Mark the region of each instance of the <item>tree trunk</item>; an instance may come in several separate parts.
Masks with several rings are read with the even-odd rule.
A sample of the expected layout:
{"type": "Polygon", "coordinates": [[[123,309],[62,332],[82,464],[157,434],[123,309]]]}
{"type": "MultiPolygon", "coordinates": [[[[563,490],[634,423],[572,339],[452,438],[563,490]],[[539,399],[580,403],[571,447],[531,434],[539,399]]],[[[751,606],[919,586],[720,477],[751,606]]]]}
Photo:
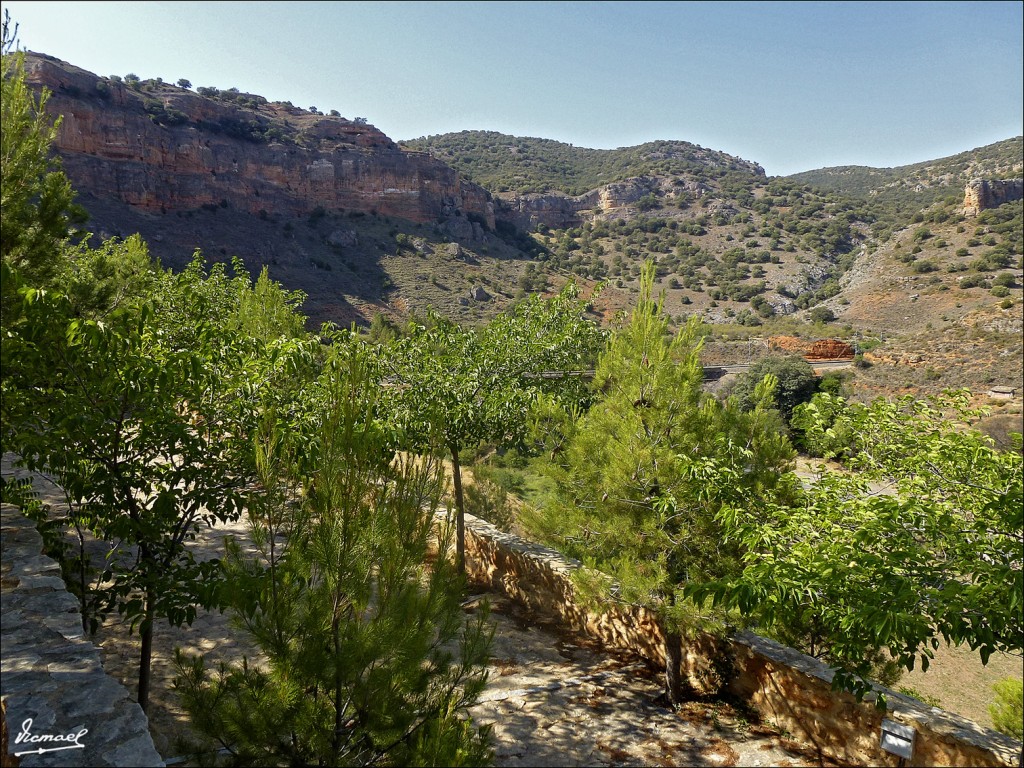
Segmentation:
{"type": "Polygon", "coordinates": [[[333,763],[338,764],[341,742],[343,709],[342,702],[342,665],[337,661],[341,658],[340,647],[340,619],[336,605],[332,625],[333,647],[335,672],[334,703],[335,715],[334,730],[332,742],[333,763]]]}
{"type": "Polygon", "coordinates": [[[666,692],[671,708],[677,708],[683,703],[685,695],[689,688],[688,683],[684,683],[682,671],[682,658],[681,635],[677,630],[670,631],[666,629],[664,633],[664,650],[666,662],[665,678],[666,692]]]}
{"type": "Polygon", "coordinates": [[[90,625],[88,613],[88,603],[87,599],[88,593],[87,561],[85,551],[84,538],[80,528],[76,525],[79,541],[79,596],[83,629],[84,633],[89,634],[90,625]]]}
{"type": "Polygon", "coordinates": [[[146,592],[145,614],[140,630],[141,646],[138,691],[138,701],[143,711],[147,713],[151,671],[152,648],[154,632],[154,612],[153,605],[155,601],[155,595],[151,587],[146,592]]]}
{"type": "Polygon", "coordinates": [[[457,537],[456,546],[456,563],[458,571],[462,576],[466,576],[465,559],[465,532],[464,499],[458,450],[453,444],[450,448],[452,459],[454,489],[455,493],[457,537]]]}

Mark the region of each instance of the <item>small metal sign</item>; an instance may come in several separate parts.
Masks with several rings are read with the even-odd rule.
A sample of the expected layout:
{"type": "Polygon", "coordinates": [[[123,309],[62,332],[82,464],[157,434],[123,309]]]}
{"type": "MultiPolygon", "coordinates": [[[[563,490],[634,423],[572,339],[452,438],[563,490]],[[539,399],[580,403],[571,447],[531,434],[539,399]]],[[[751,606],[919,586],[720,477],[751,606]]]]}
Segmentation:
{"type": "Polygon", "coordinates": [[[880,745],[883,750],[908,760],[912,758],[915,732],[913,728],[884,718],[881,725],[881,741],[880,745]]]}

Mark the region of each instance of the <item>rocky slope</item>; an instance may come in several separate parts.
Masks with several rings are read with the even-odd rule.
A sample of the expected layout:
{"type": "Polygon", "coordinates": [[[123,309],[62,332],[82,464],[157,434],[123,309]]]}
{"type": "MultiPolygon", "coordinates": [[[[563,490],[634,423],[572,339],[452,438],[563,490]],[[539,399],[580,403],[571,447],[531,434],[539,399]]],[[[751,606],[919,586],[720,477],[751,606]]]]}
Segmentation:
{"type": "Polygon", "coordinates": [[[572,196],[559,192],[525,194],[501,193],[496,194],[496,211],[498,216],[520,228],[532,231],[542,226],[552,229],[576,228],[585,222],[600,219],[632,218],[646,208],[645,200],[670,199],[682,193],[698,199],[709,191],[708,186],[697,180],[658,176],[640,176],[601,186],[582,195],[572,196]]]}
{"type": "Polygon", "coordinates": [[[1024,180],[1020,179],[1002,180],[994,180],[976,179],[968,183],[965,190],[964,209],[965,214],[969,216],[977,216],[984,210],[998,207],[1006,203],[1021,200],[1024,196],[1024,180]]]}
{"type": "Polygon", "coordinates": [[[401,322],[432,307],[464,323],[486,320],[526,293],[556,290],[570,278],[581,282],[587,294],[603,283],[592,302],[596,316],[610,323],[633,307],[641,262],[654,260],[667,311],[677,323],[692,314],[714,324],[718,346],[737,345],[746,360],[769,336],[844,337],[861,347],[870,336],[879,356],[864,386],[932,389],[949,383],[977,387],[1021,380],[1013,334],[1020,335],[1022,238],[1020,220],[1020,138],[905,169],[824,169],[816,175],[768,179],[758,164],[683,142],[657,142],[615,150],[591,150],[545,140],[471,131],[398,145],[361,119],[349,120],[235,91],[178,87],[155,81],[99,77],[47,56],[30,55],[27,68],[33,83],[52,92],[47,108],[62,119],[56,147],[100,238],[140,232],[164,266],[182,267],[196,249],[215,262],[239,255],[253,273],[265,266],[286,287],[305,291],[311,328],[323,321],[368,323],[378,312],[401,322]],[[965,355],[943,354],[942,360],[912,350],[938,336],[965,355]]]}
{"type": "Polygon", "coordinates": [[[26,77],[32,85],[52,91],[46,109],[55,116],[63,115],[55,145],[74,188],[151,212],[192,210],[211,205],[257,214],[264,212],[305,216],[316,210],[376,212],[416,222],[463,219],[452,226],[465,233],[469,216],[493,228],[493,204],[486,190],[459,177],[450,167],[424,154],[401,150],[381,132],[362,121],[324,115],[232,91],[209,90],[208,96],[162,82],[119,81],[100,77],[51,57],[31,53],[26,60],[26,77]]]}
{"type": "Polygon", "coordinates": [[[611,150],[589,149],[551,140],[513,136],[487,131],[465,131],[405,141],[402,145],[429,154],[448,163],[495,194],[497,216],[529,231],[542,226],[554,229],[574,228],[588,221],[633,217],[666,201],[698,201],[718,186],[716,181],[729,173],[742,178],[748,186],[765,181],[764,169],[756,163],[682,141],[659,141],[611,150]]]}

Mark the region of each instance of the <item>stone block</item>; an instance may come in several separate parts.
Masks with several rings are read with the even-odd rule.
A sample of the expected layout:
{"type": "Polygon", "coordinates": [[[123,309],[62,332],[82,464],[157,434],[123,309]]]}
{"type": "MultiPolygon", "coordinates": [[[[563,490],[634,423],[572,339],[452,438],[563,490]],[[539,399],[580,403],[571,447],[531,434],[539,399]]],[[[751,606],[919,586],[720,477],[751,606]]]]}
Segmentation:
{"type": "Polygon", "coordinates": [[[21,766],[163,766],[149,733],[147,718],[122,685],[103,672],[99,649],[83,639],[78,601],[64,589],[57,564],[42,554],[42,539],[13,506],[2,506],[2,561],[8,573],[17,574],[17,578],[4,577],[0,607],[0,641],[4,650],[0,660],[0,693],[3,697],[11,736],[10,751],[31,751],[31,743],[14,744],[23,727],[35,736],[58,736],[87,731],[81,738],[82,748],[21,755],[21,766]]]}

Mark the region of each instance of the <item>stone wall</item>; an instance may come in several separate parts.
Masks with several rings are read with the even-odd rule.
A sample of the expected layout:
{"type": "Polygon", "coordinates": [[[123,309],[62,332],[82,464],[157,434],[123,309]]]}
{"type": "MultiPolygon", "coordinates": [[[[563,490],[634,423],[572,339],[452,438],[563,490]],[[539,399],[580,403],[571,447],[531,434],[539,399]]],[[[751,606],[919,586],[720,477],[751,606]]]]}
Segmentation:
{"type": "Polygon", "coordinates": [[[66,590],[57,562],[43,554],[43,540],[32,522],[23,517],[15,506],[0,505],[0,543],[2,570],[0,616],[0,697],[4,704],[8,749],[11,755],[37,748],[52,749],[41,754],[22,754],[18,759],[22,767],[39,766],[164,766],[149,734],[147,717],[126,688],[103,671],[100,650],[84,637],[78,601],[66,590]],[[26,731],[37,741],[18,738],[26,731]],[[39,739],[60,736],[62,740],[39,739]]]}
{"type": "MultiPolygon", "coordinates": [[[[962,718],[884,688],[889,710],[880,712],[872,701],[857,702],[852,695],[831,691],[832,671],[818,660],[746,631],[727,641],[706,637],[683,642],[684,669],[694,687],[706,690],[720,687],[750,703],[763,718],[819,750],[819,754],[857,765],[897,765],[898,758],[880,749],[880,730],[883,717],[911,727],[916,731],[912,765],[1017,766],[1022,764],[1021,743],[962,718]]],[[[657,665],[664,665],[663,634],[651,612],[628,604],[613,605],[603,614],[588,608],[577,598],[570,576],[583,565],[550,549],[500,531],[484,521],[467,515],[466,533],[467,567],[471,579],[522,603],[537,613],[560,619],[569,628],[614,648],[636,653],[657,665]]]]}

